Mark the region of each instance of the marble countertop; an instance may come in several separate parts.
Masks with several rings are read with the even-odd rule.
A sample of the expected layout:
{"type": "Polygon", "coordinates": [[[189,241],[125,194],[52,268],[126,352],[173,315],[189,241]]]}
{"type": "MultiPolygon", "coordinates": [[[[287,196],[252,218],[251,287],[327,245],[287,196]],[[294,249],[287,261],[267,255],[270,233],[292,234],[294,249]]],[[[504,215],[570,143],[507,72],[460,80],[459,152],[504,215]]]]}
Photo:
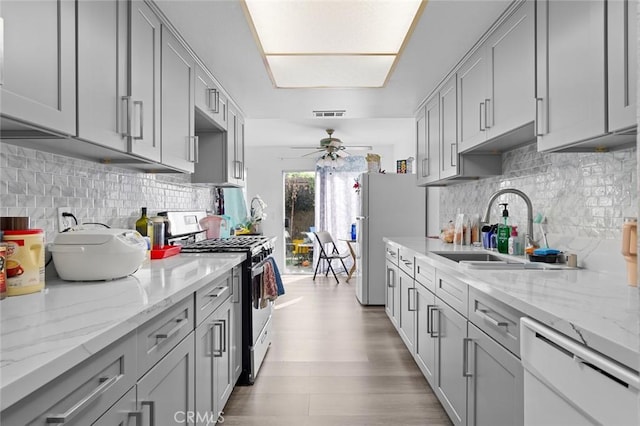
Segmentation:
{"type": "Polygon", "coordinates": [[[0,411],[4,409],[132,331],[170,306],[186,297],[242,262],[246,255],[237,253],[219,253],[215,254],[183,254],[160,260],[146,260],[137,272],[128,277],[108,282],[70,282],[59,280],[47,281],[45,289],[41,292],[28,295],[7,298],[0,303],[0,411]]]}
{"type": "Polygon", "coordinates": [[[434,266],[475,288],[517,309],[525,315],[533,318],[637,371],[640,370],[640,288],[628,286],[623,279],[606,274],[582,269],[550,270],[482,270],[465,268],[432,252],[437,251],[485,251],[471,246],[456,246],[433,239],[414,237],[400,237],[384,239],[412,250],[434,266]]]}

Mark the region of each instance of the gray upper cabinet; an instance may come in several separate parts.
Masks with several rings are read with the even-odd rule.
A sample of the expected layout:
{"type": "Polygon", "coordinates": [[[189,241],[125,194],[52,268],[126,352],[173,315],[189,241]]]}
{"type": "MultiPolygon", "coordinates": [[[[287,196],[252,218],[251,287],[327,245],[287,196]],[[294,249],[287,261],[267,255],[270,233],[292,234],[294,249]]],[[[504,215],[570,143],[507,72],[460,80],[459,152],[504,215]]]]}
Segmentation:
{"type": "Polygon", "coordinates": [[[482,44],[463,64],[458,72],[459,126],[459,151],[463,153],[472,150],[503,151],[534,139],[533,124],[535,117],[533,98],[535,85],[534,40],[534,2],[530,0],[522,3],[502,22],[496,27],[482,44]]]}
{"type": "Polygon", "coordinates": [[[66,135],[76,135],[76,3],[69,1],[24,1],[13,0],[2,2],[0,14],[4,22],[4,44],[1,95],[1,112],[4,117],[66,135]]]}
{"type": "Polygon", "coordinates": [[[487,97],[487,67],[486,50],[481,48],[473,53],[464,63],[457,72],[458,78],[457,83],[458,107],[459,151],[464,152],[478,145],[486,140],[486,121],[487,121],[485,104],[487,97]]]}
{"type": "MultiPolygon", "coordinates": [[[[608,109],[607,102],[608,96],[606,50],[606,11],[607,3],[603,0],[565,2],[561,1],[537,0],[537,26],[536,31],[537,58],[536,129],[539,151],[573,150],[600,151],[635,141],[635,136],[611,134],[607,120],[608,109]]],[[[621,42],[628,55],[634,52],[625,47],[623,37],[618,37],[618,42],[613,40],[609,48],[615,53],[621,46],[612,46],[621,42]]],[[[624,97],[624,92],[629,90],[623,88],[621,95],[613,95],[612,102],[619,104],[618,96],[624,97]]],[[[624,17],[614,25],[625,27],[624,17]]],[[[624,80],[614,83],[613,87],[624,84],[624,80]]]]}
{"type": "Polygon", "coordinates": [[[439,97],[437,92],[431,99],[427,101],[426,105],[420,109],[416,117],[417,145],[417,184],[421,186],[438,180],[438,170],[439,166],[438,159],[439,131],[439,97]]]}
{"type": "Polygon", "coordinates": [[[608,23],[607,27],[608,67],[608,87],[609,91],[608,104],[609,131],[618,132],[636,128],[636,85],[637,77],[636,72],[637,68],[636,53],[637,28],[636,21],[636,2],[625,0],[608,0],[607,5],[607,15],[608,23]]]}
{"type": "Polygon", "coordinates": [[[194,172],[194,165],[198,160],[198,146],[194,132],[194,106],[195,60],[191,55],[166,26],[162,26],[162,57],[161,78],[162,82],[161,101],[162,118],[161,157],[162,163],[169,166],[185,172],[194,172]]]}
{"type": "MultiPolygon", "coordinates": [[[[473,153],[465,155],[459,154],[459,117],[456,74],[455,73],[441,86],[439,91],[427,101],[424,110],[424,144],[428,157],[422,154],[422,160],[418,163],[424,166],[422,174],[428,174],[424,178],[419,174],[417,184],[423,186],[442,185],[479,177],[496,175],[501,173],[501,157],[492,153],[473,153]]],[[[420,137],[422,114],[418,114],[417,119],[418,137],[420,137]]],[[[418,138],[418,146],[423,145],[418,138]]]]}
{"type": "Polygon", "coordinates": [[[222,92],[220,88],[208,72],[197,64],[196,69],[195,92],[195,105],[199,114],[196,118],[196,129],[211,130],[216,128],[222,130],[227,130],[227,98],[222,92]]]}
{"type": "Polygon", "coordinates": [[[111,0],[109,1],[82,1],[77,3],[77,30],[78,42],[77,46],[78,116],[78,137],[125,153],[128,148],[127,142],[128,124],[126,116],[128,103],[127,94],[127,37],[128,5],[124,2],[111,0]]]}
{"type": "Polygon", "coordinates": [[[443,87],[440,91],[440,119],[438,128],[440,129],[439,141],[434,141],[435,145],[439,147],[440,159],[439,178],[444,179],[453,177],[458,174],[458,166],[459,162],[458,153],[457,103],[456,86],[456,78],[455,74],[443,87]]]}
{"type": "Polygon", "coordinates": [[[511,147],[517,143],[533,141],[535,137],[533,130],[533,124],[535,117],[535,111],[532,99],[535,95],[535,12],[533,0],[528,0],[521,6],[504,22],[493,32],[486,42],[488,73],[488,97],[485,101],[486,120],[485,124],[488,141],[508,133],[510,141],[506,147],[511,147]],[[517,134],[511,133],[522,128],[521,132],[517,134]]]}
{"type": "Polygon", "coordinates": [[[161,80],[160,76],[161,66],[161,22],[147,4],[140,0],[135,0],[130,2],[130,41],[129,60],[130,66],[129,95],[127,99],[128,133],[130,137],[130,143],[129,152],[160,163],[161,157],[160,120],[160,88],[161,80]]]}

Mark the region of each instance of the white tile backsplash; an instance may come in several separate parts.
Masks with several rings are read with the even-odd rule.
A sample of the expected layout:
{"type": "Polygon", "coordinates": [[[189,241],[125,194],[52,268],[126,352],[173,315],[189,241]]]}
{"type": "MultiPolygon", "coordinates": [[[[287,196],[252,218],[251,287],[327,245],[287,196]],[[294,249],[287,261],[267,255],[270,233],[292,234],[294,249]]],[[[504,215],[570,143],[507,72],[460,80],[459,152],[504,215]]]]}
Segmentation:
{"type": "Polygon", "coordinates": [[[45,229],[47,241],[51,241],[57,231],[57,207],[62,206],[72,208],[79,221],[104,223],[112,227],[133,228],[135,221],[140,215],[140,207],[146,206],[151,214],[164,210],[206,210],[212,208],[213,198],[211,189],[193,186],[190,182],[190,175],[142,173],[107,165],[24,148],[0,141],[0,216],[30,216],[32,227],[45,229]]]}
{"type": "MultiPolygon", "coordinates": [[[[538,153],[534,143],[507,152],[502,155],[503,175],[445,187],[440,190],[440,226],[455,218],[458,207],[462,213],[483,215],[488,200],[493,192],[503,188],[512,187],[522,190],[532,201],[534,218],[538,212],[547,217],[547,233],[583,238],[616,239],[621,238],[621,229],[624,216],[637,216],[638,205],[636,148],[608,153],[538,153]]],[[[520,198],[507,193],[498,199],[491,209],[491,224],[501,220],[501,208],[499,202],[509,202],[510,223],[518,225],[523,232],[526,227],[526,206],[520,198]]]]}

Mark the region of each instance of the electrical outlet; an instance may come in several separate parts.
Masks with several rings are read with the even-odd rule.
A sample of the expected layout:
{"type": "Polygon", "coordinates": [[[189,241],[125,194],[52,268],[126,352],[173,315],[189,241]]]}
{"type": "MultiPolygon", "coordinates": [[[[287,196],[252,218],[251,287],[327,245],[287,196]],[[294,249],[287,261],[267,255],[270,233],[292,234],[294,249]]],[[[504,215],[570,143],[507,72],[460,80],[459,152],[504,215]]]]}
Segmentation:
{"type": "Polygon", "coordinates": [[[75,225],[75,222],[72,217],[67,216],[63,216],[63,213],[69,213],[74,214],[73,208],[67,207],[58,207],[58,231],[61,232],[75,225]]]}

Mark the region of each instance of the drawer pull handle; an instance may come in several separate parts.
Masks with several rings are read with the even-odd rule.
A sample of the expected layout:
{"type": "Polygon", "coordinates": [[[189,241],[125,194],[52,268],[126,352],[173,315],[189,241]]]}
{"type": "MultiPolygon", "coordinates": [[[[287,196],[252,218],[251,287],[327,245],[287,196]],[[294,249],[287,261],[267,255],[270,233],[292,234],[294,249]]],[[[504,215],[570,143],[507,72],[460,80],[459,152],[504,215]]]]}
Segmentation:
{"type": "Polygon", "coordinates": [[[220,291],[215,292],[215,291],[210,293],[205,296],[211,298],[216,298],[221,296],[222,294],[228,290],[228,286],[225,286],[221,287],[215,287],[220,291]]]}
{"type": "Polygon", "coordinates": [[[505,327],[505,328],[509,326],[509,323],[504,321],[499,321],[488,315],[490,311],[485,309],[478,309],[479,315],[480,316],[487,322],[497,327],[505,327]]]}
{"type": "Polygon", "coordinates": [[[177,325],[175,326],[170,330],[166,333],[159,333],[155,335],[156,339],[167,339],[173,336],[178,333],[180,329],[186,325],[187,323],[184,318],[178,318],[177,320],[176,318],[177,325]]]}
{"type": "Polygon", "coordinates": [[[69,410],[62,414],[49,416],[45,419],[47,424],[64,424],[69,422],[87,406],[93,402],[102,395],[118,381],[124,376],[120,374],[109,379],[107,378],[101,378],[98,380],[102,383],[97,387],[88,395],[69,409],[69,410]]]}

